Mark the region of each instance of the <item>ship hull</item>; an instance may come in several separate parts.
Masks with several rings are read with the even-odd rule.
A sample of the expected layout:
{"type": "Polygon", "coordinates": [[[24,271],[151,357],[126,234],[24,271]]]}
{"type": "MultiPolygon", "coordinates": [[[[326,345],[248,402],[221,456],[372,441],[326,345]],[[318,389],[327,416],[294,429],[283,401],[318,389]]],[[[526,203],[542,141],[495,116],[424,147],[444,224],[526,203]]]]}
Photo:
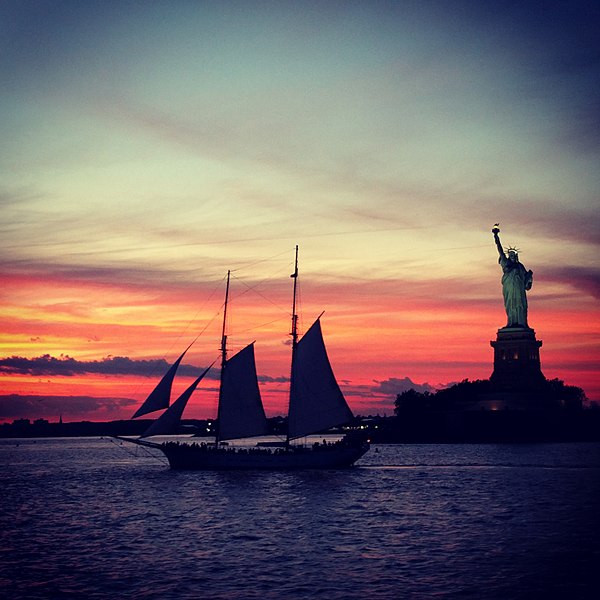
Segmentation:
{"type": "Polygon", "coordinates": [[[177,470],[290,470],[313,469],[336,469],[349,468],[368,451],[369,447],[367,443],[354,446],[336,446],[313,448],[300,447],[287,450],[274,451],[262,449],[223,449],[205,448],[185,444],[167,443],[157,446],[166,456],[172,469],[177,470]]]}

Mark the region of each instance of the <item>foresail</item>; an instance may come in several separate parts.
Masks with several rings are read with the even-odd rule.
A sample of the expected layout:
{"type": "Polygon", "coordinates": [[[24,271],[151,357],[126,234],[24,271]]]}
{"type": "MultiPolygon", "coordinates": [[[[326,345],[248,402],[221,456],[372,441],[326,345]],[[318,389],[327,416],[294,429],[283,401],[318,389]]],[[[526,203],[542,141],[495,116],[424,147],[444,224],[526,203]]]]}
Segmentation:
{"type": "Polygon", "coordinates": [[[318,318],[296,346],[292,367],[292,383],[290,393],[289,424],[289,438],[293,439],[321,431],[351,421],[353,415],[338,385],[329,362],[321,331],[320,321],[318,318]]]}
{"type": "Polygon", "coordinates": [[[220,400],[218,419],[219,423],[219,439],[224,440],[265,435],[268,431],[266,418],[261,399],[256,370],[254,350],[254,344],[250,344],[228,360],[222,373],[220,400]]]}
{"type": "Polygon", "coordinates": [[[190,397],[200,382],[208,372],[212,365],[207,368],[181,396],[157,419],[149,427],[140,437],[143,438],[155,435],[168,435],[176,432],[184,410],[190,397]]]}
{"type": "Polygon", "coordinates": [[[189,348],[189,346],[169,369],[148,397],[131,418],[134,419],[140,416],[166,408],[169,406],[173,380],[180,363],[189,348]]]}

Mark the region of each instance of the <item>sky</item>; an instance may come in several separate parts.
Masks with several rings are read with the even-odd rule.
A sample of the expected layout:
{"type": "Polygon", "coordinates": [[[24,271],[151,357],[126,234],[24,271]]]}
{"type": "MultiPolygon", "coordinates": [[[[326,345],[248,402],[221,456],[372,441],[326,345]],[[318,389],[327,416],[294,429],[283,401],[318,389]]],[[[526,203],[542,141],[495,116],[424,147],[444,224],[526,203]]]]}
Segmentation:
{"type": "MultiPolygon", "coordinates": [[[[291,278],[295,245],[299,244],[301,332],[320,315],[331,364],[351,408],[358,414],[392,414],[395,395],[409,387],[426,391],[461,380],[489,378],[493,368],[491,341],[506,322],[501,292],[501,271],[491,229],[499,221],[501,243],[519,247],[521,262],[535,273],[529,297],[529,324],[543,342],[541,357],[543,374],[582,387],[591,401],[600,402],[599,220],[600,172],[600,8],[596,2],[429,1],[265,2],[146,2],[7,0],[0,5],[0,255],[0,422],[23,418],[73,421],[129,418],[166,369],[193,340],[173,389],[176,394],[218,356],[226,272],[233,272],[227,330],[230,353],[255,340],[258,369],[267,415],[286,411],[290,353],[291,278]]],[[[186,417],[210,418],[215,416],[218,371],[213,369],[189,402],[186,417]]]]}

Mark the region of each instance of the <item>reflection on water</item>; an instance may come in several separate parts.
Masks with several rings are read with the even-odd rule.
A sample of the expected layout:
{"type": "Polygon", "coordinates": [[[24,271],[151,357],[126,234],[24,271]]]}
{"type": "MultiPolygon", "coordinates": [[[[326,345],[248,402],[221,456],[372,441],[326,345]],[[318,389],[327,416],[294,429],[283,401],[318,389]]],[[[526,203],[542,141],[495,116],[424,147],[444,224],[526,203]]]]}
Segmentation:
{"type": "Polygon", "coordinates": [[[600,557],[598,501],[600,497],[600,444],[492,445],[375,445],[355,469],[334,471],[269,472],[173,472],[150,454],[99,439],[67,439],[59,440],[0,440],[2,498],[1,502],[0,595],[7,598],[213,598],[217,599],[342,598],[550,598],[593,598],[592,578],[600,557]]]}

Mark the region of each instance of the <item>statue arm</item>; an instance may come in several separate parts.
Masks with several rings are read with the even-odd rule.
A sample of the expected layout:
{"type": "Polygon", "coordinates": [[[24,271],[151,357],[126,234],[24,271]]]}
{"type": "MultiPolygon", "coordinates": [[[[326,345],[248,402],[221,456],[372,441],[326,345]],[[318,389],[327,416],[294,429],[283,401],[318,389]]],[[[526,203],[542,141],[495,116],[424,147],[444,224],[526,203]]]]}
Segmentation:
{"type": "Polygon", "coordinates": [[[499,236],[497,231],[494,231],[494,238],[499,254],[501,258],[505,258],[505,254],[500,241],[499,236]]]}

